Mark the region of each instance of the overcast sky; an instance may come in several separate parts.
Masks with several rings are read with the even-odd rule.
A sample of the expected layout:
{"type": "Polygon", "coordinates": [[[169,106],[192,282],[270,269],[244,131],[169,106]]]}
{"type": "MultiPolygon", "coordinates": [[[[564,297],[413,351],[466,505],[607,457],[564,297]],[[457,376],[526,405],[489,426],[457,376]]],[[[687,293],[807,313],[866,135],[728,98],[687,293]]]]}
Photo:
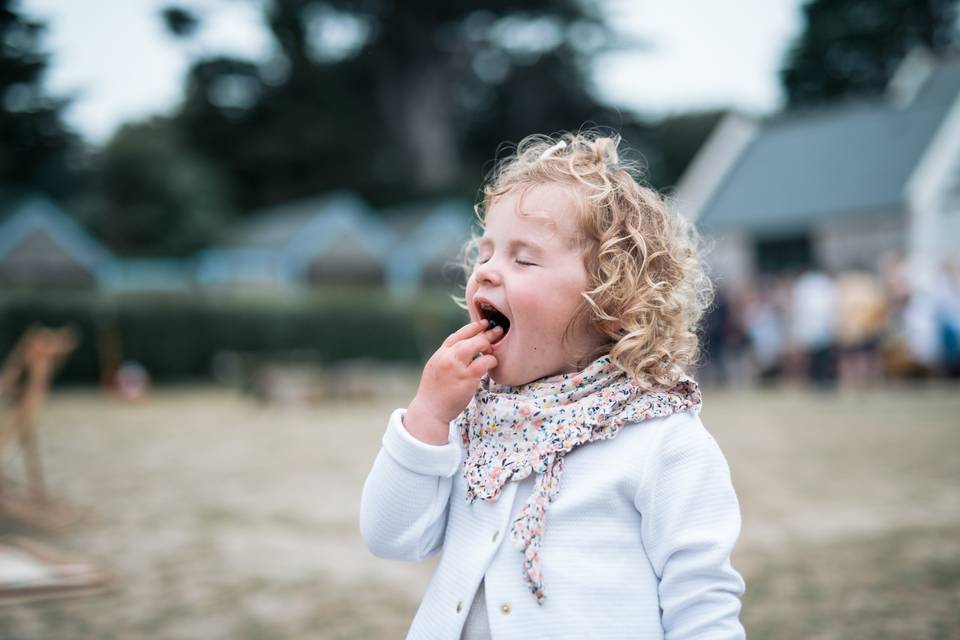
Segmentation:
{"type": "MultiPolygon", "coordinates": [[[[184,76],[192,58],[201,53],[221,52],[258,60],[268,57],[272,44],[262,24],[259,0],[180,0],[205,19],[201,30],[188,47],[171,39],[164,30],[158,11],[173,0],[21,0],[22,11],[49,24],[43,48],[54,53],[47,79],[48,89],[56,95],[72,95],[76,98],[65,115],[69,124],[93,143],[102,143],[123,122],[169,111],[180,101],[184,76]]],[[[738,0],[729,3],[712,0],[603,0],[601,4],[612,26],[624,35],[653,43],[651,50],[608,54],[596,60],[594,80],[599,98],[624,109],[652,115],[729,105],[755,113],[772,112],[783,100],[776,73],[786,49],[801,27],[800,0],[738,0]]]]}

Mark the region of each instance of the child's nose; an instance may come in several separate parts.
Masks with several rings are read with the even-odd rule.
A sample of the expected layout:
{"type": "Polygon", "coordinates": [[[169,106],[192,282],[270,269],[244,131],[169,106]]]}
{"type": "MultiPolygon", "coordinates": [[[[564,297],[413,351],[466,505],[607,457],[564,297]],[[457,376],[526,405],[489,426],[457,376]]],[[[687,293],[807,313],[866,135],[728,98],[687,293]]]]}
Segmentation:
{"type": "Polygon", "coordinates": [[[475,269],[475,278],[478,283],[487,283],[493,285],[498,285],[501,281],[501,277],[499,271],[496,267],[493,258],[482,263],[478,263],[475,269]]]}

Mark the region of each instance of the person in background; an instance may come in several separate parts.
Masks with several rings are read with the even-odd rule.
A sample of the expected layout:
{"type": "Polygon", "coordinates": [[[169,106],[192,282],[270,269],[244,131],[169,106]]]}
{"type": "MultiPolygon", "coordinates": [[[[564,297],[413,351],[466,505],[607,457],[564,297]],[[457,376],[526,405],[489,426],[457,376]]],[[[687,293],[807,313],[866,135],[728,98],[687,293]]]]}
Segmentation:
{"type": "Polygon", "coordinates": [[[837,327],[838,369],[840,381],[844,386],[861,387],[877,383],[883,378],[883,366],[880,349],[882,341],[887,331],[888,305],[885,291],[879,278],[864,268],[840,273],[836,280],[837,300],[837,327]]]}
{"type": "Polygon", "coordinates": [[[782,311],[778,303],[777,281],[768,276],[764,276],[759,280],[754,294],[746,303],[745,316],[746,327],[756,380],[762,384],[768,384],[776,381],[781,377],[785,347],[785,329],[782,311]]]}
{"type": "Polygon", "coordinates": [[[941,361],[943,370],[946,375],[953,378],[960,377],[960,264],[955,260],[947,260],[942,263],[935,281],[933,291],[933,301],[937,322],[939,328],[941,361]]]}
{"type": "Polygon", "coordinates": [[[827,388],[833,385],[835,378],[835,343],[837,323],[837,297],[835,284],[832,276],[822,270],[811,269],[802,273],[794,284],[788,321],[791,340],[800,352],[808,378],[817,388],[827,388]]]}

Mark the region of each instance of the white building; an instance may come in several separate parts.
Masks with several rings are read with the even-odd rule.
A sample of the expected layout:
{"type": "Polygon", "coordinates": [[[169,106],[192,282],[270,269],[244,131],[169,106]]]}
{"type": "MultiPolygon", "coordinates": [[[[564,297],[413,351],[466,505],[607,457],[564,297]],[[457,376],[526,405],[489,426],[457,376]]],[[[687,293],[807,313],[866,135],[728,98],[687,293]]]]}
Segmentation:
{"type": "Polygon", "coordinates": [[[786,112],[765,121],[755,121],[733,113],[720,123],[697,155],[678,185],[675,205],[684,214],[696,220],[703,234],[715,243],[710,259],[715,275],[729,284],[749,283],[757,273],[814,265],[834,270],[856,267],[874,268],[885,253],[898,252],[907,257],[914,286],[928,284],[940,262],[960,252],[960,60],[936,60],[920,49],[908,55],[882,97],[842,102],[810,110],[786,112]]]}

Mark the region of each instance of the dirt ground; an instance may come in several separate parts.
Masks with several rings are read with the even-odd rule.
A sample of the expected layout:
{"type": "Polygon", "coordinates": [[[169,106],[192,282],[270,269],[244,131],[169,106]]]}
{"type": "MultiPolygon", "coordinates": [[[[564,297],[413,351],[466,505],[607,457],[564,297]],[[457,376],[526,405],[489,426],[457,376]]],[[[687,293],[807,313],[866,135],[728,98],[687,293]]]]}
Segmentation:
{"type": "MultiPolygon", "coordinates": [[[[23,533],[94,561],[116,578],[116,587],[106,594],[0,608],[0,637],[14,639],[242,638],[403,638],[435,562],[417,565],[379,560],[368,553],[360,540],[357,523],[360,492],[391,409],[404,403],[415,385],[412,379],[380,397],[326,402],[310,406],[262,405],[228,390],[193,388],[160,391],[144,403],[128,403],[91,391],[56,391],[42,414],[40,432],[51,491],[91,510],[84,520],[59,534],[44,534],[1,523],[0,533],[23,533]]],[[[771,391],[706,391],[703,418],[728,457],[743,510],[744,528],[733,562],[748,582],[742,617],[751,639],[958,638],[960,627],[960,387],[936,386],[825,394],[794,389],[771,391]]],[[[7,451],[3,467],[17,475],[20,463],[7,451]]]]}

